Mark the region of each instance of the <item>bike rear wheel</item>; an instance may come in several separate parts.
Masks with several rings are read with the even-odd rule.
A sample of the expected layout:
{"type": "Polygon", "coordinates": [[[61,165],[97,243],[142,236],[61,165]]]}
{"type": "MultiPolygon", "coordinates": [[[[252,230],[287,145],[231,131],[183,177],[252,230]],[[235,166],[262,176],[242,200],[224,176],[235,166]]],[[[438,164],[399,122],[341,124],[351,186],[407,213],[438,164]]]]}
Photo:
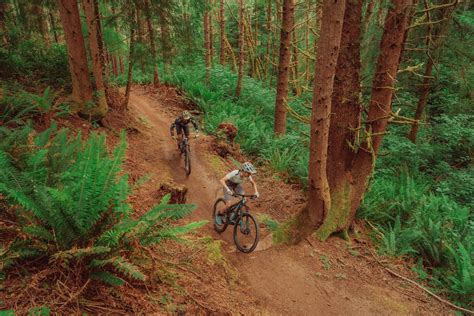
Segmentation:
{"type": "Polygon", "coordinates": [[[185,171],[187,176],[189,176],[191,172],[191,165],[190,150],[189,146],[186,146],[185,149],[184,159],[185,167],[185,171]]]}
{"type": "Polygon", "coordinates": [[[248,213],[244,213],[237,219],[235,224],[233,233],[234,241],[237,247],[241,252],[248,253],[252,252],[256,247],[258,243],[259,239],[259,228],[257,223],[255,219],[252,215],[248,213]]]}
{"type": "Polygon", "coordinates": [[[221,225],[216,222],[218,214],[218,211],[221,210],[221,211],[225,210],[226,206],[225,200],[221,198],[220,198],[215,202],[213,210],[213,216],[212,221],[214,225],[214,228],[216,232],[221,233],[225,231],[228,225],[228,216],[225,212],[221,217],[221,225]]]}

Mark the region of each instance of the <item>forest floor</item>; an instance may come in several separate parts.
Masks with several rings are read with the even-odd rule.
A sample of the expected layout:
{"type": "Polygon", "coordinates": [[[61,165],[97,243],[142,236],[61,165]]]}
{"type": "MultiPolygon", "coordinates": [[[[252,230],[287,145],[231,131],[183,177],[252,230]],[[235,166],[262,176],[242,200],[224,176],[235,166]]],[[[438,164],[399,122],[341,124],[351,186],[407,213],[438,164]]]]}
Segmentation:
{"type": "MultiPolygon", "coordinates": [[[[387,261],[377,256],[367,236],[362,242],[349,244],[336,236],[323,243],[311,237],[297,246],[271,245],[271,237],[263,226],[258,249],[250,254],[238,253],[233,242],[231,228],[219,235],[213,230],[211,219],[213,203],[222,193],[218,179],[234,168],[232,161],[218,157],[213,148],[214,138],[206,135],[192,141],[192,172],[188,179],[185,175],[182,161],[169,134],[169,125],[183,109],[191,109],[193,105],[174,88],[163,86],[157,90],[135,86],[132,92],[129,106],[134,116],[146,126],[146,131],[130,136],[127,163],[127,170],[133,178],[148,174],[155,175],[153,179],[143,186],[135,196],[133,201],[138,212],[157,202],[156,190],[164,181],[186,186],[188,190],[186,203],[196,204],[196,209],[185,221],[204,220],[210,221],[198,234],[209,235],[215,240],[221,242],[228,273],[233,274],[235,282],[215,284],[201,282],[194,292],[201,308],[209,311],[251,314],[259,313],[303,315],[315,314],[334,315],[350,314],[355,315],[380,314],[386,315],[417,314],[450,314],[448,309],[416,287],[389,274],[384,266],[411,278],[415,275],[400,261],[387,261]]],[[[263,170],[256,176],[262,198],[249,204],[254,214],[265,214],[280,221],[288,218],[305,203],[305,197],[300,187],[285,183],[267,170],[263,170]]]]}
{"type": "MultiPolygon", "coordinates": [[[[214,137],[206,135],[191,140],[192,174],[187,178],[175,142],[170,138],[169,125],[183,109],[195,110],[194,106],[173,87],[162,86],[157,88],[134,86],[130,98],[128,111],[111,110],[101,128],[75,116],[58,122],[60,126],[86,135],[95,130],[107,133],[110,149],[119,142],[119,130],[126,127],[128,148],[124,167],[132,184],[144,176],[150,175],[150,179],[134,190],[130,198],[136,216],[142,215],[161,200],[165,193],[161,188],[163,184],[187,189],[186,203],[195,204],[195,210],[180,223],[208,220],[207,224],[188,237],[190,243],[165,242],[149,250],[137,249],[137,258],[144,254],[141,267],[147,272],[147,282],[129,283],[117,288],[110,288],[96,281],[85,281],[77,268],[66,270],[49,265],[46,260],[25,265],[12,272],[0,287],[0,309],[12,309],[21,314],[26,314],[31,307],[46,306],[55,314],[81,314],[85,312],[93,314],[159,314],[184,312],[194,314],[222,313],[226,314],[319,315],[442,315],[453,314],[447,308],[418,288],[390,274],[385,267],[414,280],[415,275],[403,260],[389,260],[377,256],[368,236],[350,244],[336,236],[323,243],[312,237],[296,246],[274,245],[269,231],[262,225],[259,245],[254,252],[247,254],[237,251],[232,238],[232,226],[221,234],[215,233],[211,221],[212,208],[216,199],[223,194],[218,180],[235,167],[233,158],[224,159],[216,153],[214,137]]],[[[288,219],[306,203],[305,194],[299,185],[286,183],[267,168],[261,166],[256,177],[261,198],[248,204],[257,218],[268,217],[280,221],[288,219]]],[[[245,158],[240,152],[236,158],[242,162],[245,158]]],[[[39,130],[48,127],[40,122],[39,130]]]]}

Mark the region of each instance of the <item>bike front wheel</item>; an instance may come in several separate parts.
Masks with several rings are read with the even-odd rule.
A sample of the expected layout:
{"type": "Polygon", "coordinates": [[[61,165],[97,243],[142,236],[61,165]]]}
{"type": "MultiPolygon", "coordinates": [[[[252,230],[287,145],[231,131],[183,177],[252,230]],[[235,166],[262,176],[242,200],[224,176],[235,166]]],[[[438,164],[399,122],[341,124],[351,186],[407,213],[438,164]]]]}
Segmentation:
{"type": "Polygon", "coordinates": [[[214,228],[216,232],[221,233],[225,231],[228,225],[228,218],[227,213],[222,213],[222,215],[219,215],[218,211],[224,211],[226,208],[226,204],[224,200],[225,199],[220,198],[215,202],[213,210],[213,218],[214,228]]]}
{"type": "Polygon", "coordinates": [[[189,176],[191,172],[191,165],[190,150],[189,146],[186,146],[185,151],[184,157],[185,169],[186,175],[189,176]]]}
{"type": "Polygon", "coordinates": [[[235,224],[233,233],[234,241],[238,250],[245,253],[249,253],[253,251],[256,247],[258,243],[259,239],[259,230],[258,225],[255,219],[252,215],[248,213],[244,213],[237,219],[235,224]]]}

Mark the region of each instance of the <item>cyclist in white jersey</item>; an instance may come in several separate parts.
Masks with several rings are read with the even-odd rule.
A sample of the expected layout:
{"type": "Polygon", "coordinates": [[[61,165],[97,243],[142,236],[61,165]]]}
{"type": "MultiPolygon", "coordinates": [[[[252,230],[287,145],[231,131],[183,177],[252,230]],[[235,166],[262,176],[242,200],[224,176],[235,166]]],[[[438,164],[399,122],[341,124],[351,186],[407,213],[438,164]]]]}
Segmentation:
{"type": "MultiPolygon", "coordinates": [[[[226,208],[230,206],[229,202],[233,196],[234,193],[242,195],[245,194],[242,184],[248,181],[252,184],[254,191],[254,195],[259,198],[259,195],[256,182],[252,179],[252,174],[256,174],[256,168],[250,162],[246,162],[242,164],[241,169],[237,169],[230,172],[221,179],[220,178],[220,182],[223,186],[224,198],[226,204],[226,208]]],[[[224,214],[226,210],[218,210],[218,214],[224,214]]],[[[220,216],[217,217],[220,219],[220,216]]]]}

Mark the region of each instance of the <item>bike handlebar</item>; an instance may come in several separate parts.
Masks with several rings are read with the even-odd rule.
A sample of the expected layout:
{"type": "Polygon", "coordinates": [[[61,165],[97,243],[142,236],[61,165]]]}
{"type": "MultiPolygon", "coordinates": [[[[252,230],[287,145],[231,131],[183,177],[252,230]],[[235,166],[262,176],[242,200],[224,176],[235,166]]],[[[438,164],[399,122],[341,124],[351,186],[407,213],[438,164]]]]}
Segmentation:
{"type": "Polygon", "coordinates": [[[243,194],[245,195],[234,193],[233,196],[236,197],[248,197],[254,199],[258,198],[257,197],[256,195],[252,194],[253,195],[243,194]]]}

